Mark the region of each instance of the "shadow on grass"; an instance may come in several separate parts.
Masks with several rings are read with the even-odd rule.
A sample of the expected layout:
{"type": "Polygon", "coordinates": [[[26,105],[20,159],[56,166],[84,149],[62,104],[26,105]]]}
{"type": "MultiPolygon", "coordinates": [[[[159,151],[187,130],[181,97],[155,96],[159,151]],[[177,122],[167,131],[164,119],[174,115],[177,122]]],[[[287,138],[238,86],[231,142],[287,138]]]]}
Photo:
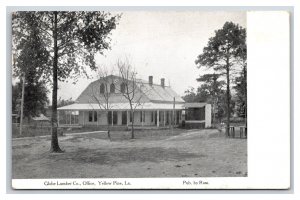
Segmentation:
{"type": "Polygon", "coordinates": [[[68,152],[60,155],[54,154],[49,154],[48,158],[53,162],[57,162],[63,160],[71,161],[81,163],[87,163],[103,165],[113,165],[122,163],[141,162],[155,162],[157,163],[167,161],[183,161],[187,159],[192,158],[206,157],[206,155],[201,155],[179,151],[174,148],[164,149],[166,148],[149,148],[143,147],[145,148],[116,148],[112,150],[104,149],[96,149],[98,150],[93,149],[83,148],[78,149],[78,151],[74,152],[68,152]]]}
{"type": "MultiPolygon", "coordinates": [[[[153,140],[159,140],[178,135],[182,133],[187,132],[187,130],[179,129],[175,129],[172,131],[168,129],[163,129],[161,130],[135,130],[134,135],[135,135],[134,139],[153,140]]],[[[111,141],[118,141],[131,140],[131,131],[111,131],[110,133],[111,139],[111,141]]],[[[99,133],[79,134],[73,137],[80,137],[85,139],[88,138],[108,140],[108,136],[106,132],[97,132],[99,133]]],[[[72,141],[73,139],[68,139],[65,141],[72,141]]],[[[74,139],[74,142],[78,140],[74,139]]]]}

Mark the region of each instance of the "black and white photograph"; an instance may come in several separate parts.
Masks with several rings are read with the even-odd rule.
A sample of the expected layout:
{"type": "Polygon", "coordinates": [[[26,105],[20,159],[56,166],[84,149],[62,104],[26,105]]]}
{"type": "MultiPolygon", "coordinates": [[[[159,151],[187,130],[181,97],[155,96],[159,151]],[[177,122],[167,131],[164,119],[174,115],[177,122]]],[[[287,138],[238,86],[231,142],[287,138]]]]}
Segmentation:
{"type": "MultiPolygon", "coordinates": [[[[175,178],[180,180],[181,187],[193,189],[210,184],[209,178],[248,178],[248,138],[252,133],[247,128],[248,120],[247,81],[247,11],[161,10],[103,10],[96,11],[68,11],[56,10],[43,11],[37,10],[17,11],[11,12],[11,87],[12,189],[101,189],[105,188],[118,189],[140,189],[139,185],[134,185],[134,180],[154,181],[175,178]],[[41,180],[40,185],[18,184],[17,180],[41,180]]],[[[162,185],[158,184],[147,189],[177,189],[178,185],[162,185]]],[[[226,184],[215,189],[231,189],[226,184]]]]}

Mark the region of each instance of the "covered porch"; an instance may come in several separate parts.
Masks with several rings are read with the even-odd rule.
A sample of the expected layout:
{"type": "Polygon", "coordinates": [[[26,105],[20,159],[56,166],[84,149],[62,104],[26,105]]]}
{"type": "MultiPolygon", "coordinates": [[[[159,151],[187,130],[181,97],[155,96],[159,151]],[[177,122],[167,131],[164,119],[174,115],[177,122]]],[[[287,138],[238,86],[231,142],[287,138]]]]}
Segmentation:
{"type": "Polygon", "coordinates": [[[177,104],[174,109],[172,104],[168,104],[146,103],[135,108],[133,115],[128,107],[125,106],[129,104],[119,104],[111,105],[111,109],[104,110],[99,108],[99,106],[91,104],[74,104],[58,108],[58,120],[59,126],[108,126],[106,125],[115,126],[124,126],[129,127],[133,124],[137,127],[145,128],[150,127],[167,127],[172,125],[177,126],[181,124],[182,120],[182,114],[183,104],[179,105],[177,104]]]}
{"type": "Polygon", "coordinates": [[[199,129],[200,128],[207,128],[211,127],[211,105],[206,103],[201,103],[196,102],[192,103],[185,103],[184,108],[183,114],[184,116],[184,124],[185,128],[191,129],[195,128],[199,129]]]}

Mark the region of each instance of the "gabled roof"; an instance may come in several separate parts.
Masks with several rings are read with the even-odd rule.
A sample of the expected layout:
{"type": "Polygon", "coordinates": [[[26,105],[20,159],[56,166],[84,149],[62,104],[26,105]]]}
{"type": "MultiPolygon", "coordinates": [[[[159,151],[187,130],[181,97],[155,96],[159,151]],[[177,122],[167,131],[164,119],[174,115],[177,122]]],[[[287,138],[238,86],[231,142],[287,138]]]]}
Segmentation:
{"type": "Polygon", "coordinates": [[[150,85],[149,83],[143,83],[143,85],[141,88],[144,94],[153,102],[173,102],[175,96],[175,102],[182,102],[183,104],[184,100],[169,86],[162,87],[161,85],[154,84],[150,85]]]}
{"type": "MultiPolygon", "coordinates": [[[[165,103],[172,103],[175,97],[175,102],[178,103],[184,103],[184,100],[169,86],[162,87],[161,85],[155,84],[150,85],[147,81],[138,78],[137,83],[139,86],[141,91],[139,91],[143,94],[143,98],[142,101],[144,102],[165,103]]],[[[94,87],[98,85],[100,80],[96,80],[89,84],[87,88],[81,93],[77,99],[78,104],[79,103],[94,103],[96,102],[91,102],[91,98],[90,93],[94,87]]],[[[127,101],[123,96],[123,95],[119,93],[115,93],[109,99],[110,103],[127,103],[127,101]]],[[[115,84],[121,84],[121,78],[117,76],[111,75],[107,77],[111,77],[115,80],[115,84]]],[[[99,92],[98,90],[95,92],[99,92]]]]}
{"type": "MultiPolygon", "coordinates": [[[[99,80],[94,80],[96,81],[91,82],[79,96],[76,100],[76,102],[81,103],[98,103],[94,101],[92,96],[95,95],[96,95],[99,97],[101,97],[100,92],[100,85],[99,80]]],[[[125,98],[121,93],[116,92],[110,96],[109,101],[111,103],[126,103],[128,102],[125,98]]],[[[113,78],[111,79],[115,81],[114,85],[115,84],[119,84],[121,78],[116,76],[111,75],[109,76],[113,78]]],[[[150,101],[145,97],[141,100],[144,102],[150,101]]],[[[105,102],[104,100],[103,102],[105,102]]]]}

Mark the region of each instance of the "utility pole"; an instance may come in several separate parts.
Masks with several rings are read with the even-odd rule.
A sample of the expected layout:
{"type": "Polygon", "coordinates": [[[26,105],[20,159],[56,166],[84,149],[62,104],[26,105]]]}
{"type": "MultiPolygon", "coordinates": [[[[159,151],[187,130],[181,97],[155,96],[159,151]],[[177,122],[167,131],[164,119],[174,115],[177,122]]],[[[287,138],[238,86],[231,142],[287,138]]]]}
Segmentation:
{"type": "Polygon", "coordinates": [[[23,119],[23,114],[24,100],[24,96],[25,82],[25,75],[23,75],[22,80],[22,92],[21,105],[21,109],[20,124],[20,133],[18,134],[22,135],[22,131],[23,119]]]}

